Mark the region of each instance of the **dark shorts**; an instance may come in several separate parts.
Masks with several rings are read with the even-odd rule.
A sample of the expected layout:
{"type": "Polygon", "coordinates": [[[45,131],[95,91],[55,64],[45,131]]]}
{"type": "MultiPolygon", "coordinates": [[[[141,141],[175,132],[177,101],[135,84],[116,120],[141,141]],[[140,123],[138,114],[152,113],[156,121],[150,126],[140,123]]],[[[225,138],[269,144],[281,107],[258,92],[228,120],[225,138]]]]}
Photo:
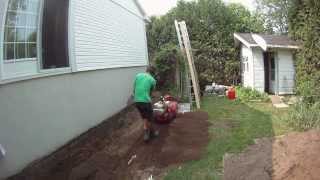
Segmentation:
{"type": "Polygon", "coordinates": [[[150,103],[136,102],[135,104],[141,115],[143,119],[148,119],[146,120],[152,121],[153,119],[153,111],[152,104],[150,103]]]}

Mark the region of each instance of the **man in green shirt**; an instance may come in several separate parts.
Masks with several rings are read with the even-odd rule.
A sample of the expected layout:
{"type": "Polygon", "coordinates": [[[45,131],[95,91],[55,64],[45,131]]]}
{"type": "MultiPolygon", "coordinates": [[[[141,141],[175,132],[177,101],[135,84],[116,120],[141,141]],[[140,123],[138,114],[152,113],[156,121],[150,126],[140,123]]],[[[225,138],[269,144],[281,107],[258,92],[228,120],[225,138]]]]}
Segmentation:
{"type": "Polygon", "coordinates": [[[134,100],[135,104],[141,115],[144,121],[144,130],[145,132],[144,137],[144,141],[149,141],[151,136],[157,136],[158,132],[154,131],[152,127],[153,117],[153,109],[152,105],[151,94],[152,90],[154,90],[156,85],[156,80],[150,75],[154,73],[154,70],[152,66],[148,67],[146,73],[140,73],[136,75],[134,85],[134,100]]]}

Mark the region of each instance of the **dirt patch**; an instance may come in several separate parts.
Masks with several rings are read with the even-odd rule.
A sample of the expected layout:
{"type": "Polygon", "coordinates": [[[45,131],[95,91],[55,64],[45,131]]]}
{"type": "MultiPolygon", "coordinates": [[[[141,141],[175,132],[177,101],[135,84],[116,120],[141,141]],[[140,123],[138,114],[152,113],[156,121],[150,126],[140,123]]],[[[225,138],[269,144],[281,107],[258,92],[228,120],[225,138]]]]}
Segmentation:
{"type": "Polygon", "coordinates": [[[229,154],[224,157],[224,179],[227,180],[282,180],[315,180],[320,178],[320,158],[318,158],[320,151],[320,131],[316,130],[313,130],[305,133],[292,133],[285,136],[274,138],[266,138],[257,140],[255,145],[250,146],[242,154],[229,154]]]}
{"type": "Polygon", "coordinates": [[[31,165],[21,173],[9,179],[12,180],[107,180],[126,180],[145,179],[151,175],[157,179],[163,175],[166,168],[170,166],[179,164],[191,160],[199,159],[204,151],[209,139],[208,134],[208,113],[200,112],[187,113],[183,115],[179,115],[175,121],[168,125],[156,125],[160,130],[160,136],[149,143],[145,144],[142,139],[143,135],[142,128],[143,125],[139,115],[135,109],[132,108],[128,111],[123,113],[120,119],[122,123],[121,128],[114,128],[109,134],[110,128],[106,124],[98,128],[100,136],[96,134],[97,129],[91,131],[93,133],[85,134],[82,141],[78,142],[74,145],[70,144],[54,154],[31,165]],[[133,159],[130,165],[127,164],[130,159],[133,159]]]}

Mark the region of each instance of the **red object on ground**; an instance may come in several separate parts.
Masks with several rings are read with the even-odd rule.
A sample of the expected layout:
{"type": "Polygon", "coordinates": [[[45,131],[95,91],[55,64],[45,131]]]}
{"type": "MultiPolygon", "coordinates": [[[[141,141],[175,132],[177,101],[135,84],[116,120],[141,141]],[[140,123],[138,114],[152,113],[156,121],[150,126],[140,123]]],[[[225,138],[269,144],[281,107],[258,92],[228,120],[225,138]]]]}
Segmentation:
{"type": "Polygon", "coordinates": [[[234,87],[231,87],[228,91],[227,96],[228,94],[228,99],[231,100],[235,100],[236,98],[236,91],[234,87]]]}
{"type": "Polygon", "coordinates": [[[173,97],[169,95],[165,95],[163,98],[162,102],[164,106],[162,112],[160,111],[154,111],[154,113],[155,121],[158,123],[169,123],[176,118],[178,111],[178,104],[177,100],[173,97]]]}

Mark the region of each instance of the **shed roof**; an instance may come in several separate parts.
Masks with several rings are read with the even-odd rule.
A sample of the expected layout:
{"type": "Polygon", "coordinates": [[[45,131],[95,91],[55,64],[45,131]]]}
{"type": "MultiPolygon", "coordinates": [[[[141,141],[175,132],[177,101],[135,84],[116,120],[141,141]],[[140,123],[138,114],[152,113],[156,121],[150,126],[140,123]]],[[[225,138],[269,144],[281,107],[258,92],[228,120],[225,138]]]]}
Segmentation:
{"type": "Polygon", "coordinates": [[[298,49],[299,47],[299,43],[284,35],[277,35],[263,34],[243,33],[235,33],[234,36],[236,40],[241,42],[247,46],[250,47],[255,47],[259,46],[263,49],[265,50],[268,48],[279,48],[298,49]]]}
{"type": "Polygon", "coordinates": [[[238,35],[245,40],[250,44],[256,44],[257,46],[257,44],[253,38],[252,37],[251,33],[236,33],[234,34],[238,35]]]}
{"type": "Polygon", "coordinates": [[[275,35],[261,34],[257,34],[260,36],[266,41],[268,45],[275,45],[292,46],[296,46],[300,45],[298,43],[287,36],[285,35],[275,35]]]}

